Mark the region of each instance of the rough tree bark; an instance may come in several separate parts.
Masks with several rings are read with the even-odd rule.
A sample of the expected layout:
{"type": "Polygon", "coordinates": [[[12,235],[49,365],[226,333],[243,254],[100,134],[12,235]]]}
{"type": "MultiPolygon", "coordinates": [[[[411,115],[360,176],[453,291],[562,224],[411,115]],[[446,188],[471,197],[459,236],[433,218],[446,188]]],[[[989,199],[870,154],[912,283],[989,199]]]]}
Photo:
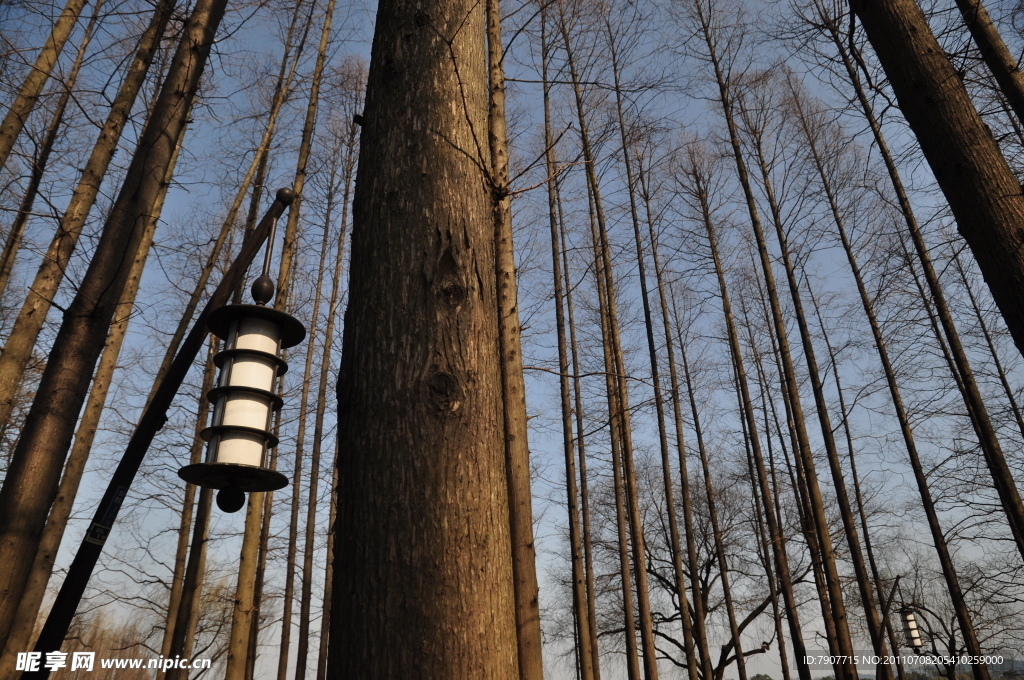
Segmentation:
{"type": "Polygon", "coordinates": [[[382,0],[379,6],[369,74],[354,202],[349,298],[338,387],[340,458],[328,676],[358,679],[401,680],[417,677],[515,680],[518,675],[507,492],[505,473],[494,264],[492,205],[482,147],[488,121],[483,6],[471,0],[382,0]]]}

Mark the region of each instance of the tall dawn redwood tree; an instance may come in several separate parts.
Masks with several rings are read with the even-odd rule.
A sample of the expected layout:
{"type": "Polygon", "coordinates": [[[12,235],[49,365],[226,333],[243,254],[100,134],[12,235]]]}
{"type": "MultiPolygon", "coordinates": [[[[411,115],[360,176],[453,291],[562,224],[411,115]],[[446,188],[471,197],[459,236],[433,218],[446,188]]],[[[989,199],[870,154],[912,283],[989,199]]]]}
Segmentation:
{"type": "Polygon", "coordinates": [[[215,34],[228,0],[198,0],[185,26],[173,60],[139,144],[82,283],[64,315],[34,401],[28,415],[0,494],[0,552],[4,557],[4,569],[0,570],[0,646],[5,642],[38,546],[48,511],[56,493],[63,463],[71,442],[77,416],[83,404],[93,372],[145,230],[146,221],[155,218],[154,212],[179,135],[185,126],[215,34]]]}
{"type": "Polygon", "coordinates": [[[487,83],[483,4],[472,0],[380,0],[372,50],[354,200],[349,296],[338,385],[339,445],[335,561],[328,677],[402,680],[412,677],[518,680],[518,672],[499,364],[492,203],[487,181],[487,83]]]}
{"type": "MultiPolygon", "coordinates": [[[[983,122],[957,72],[930,29],[925,16],[915,0],[850,0],[851,9],[859,18],[899,102],[900,109],[914,133],[956,219],[958,229],[968,243],[1019,350],[1024,351],[1024,277],[1024,193],[987,126],[983,122]]],[[[1019,504],[1012,512],[1024,515],[1019,504]]]]}

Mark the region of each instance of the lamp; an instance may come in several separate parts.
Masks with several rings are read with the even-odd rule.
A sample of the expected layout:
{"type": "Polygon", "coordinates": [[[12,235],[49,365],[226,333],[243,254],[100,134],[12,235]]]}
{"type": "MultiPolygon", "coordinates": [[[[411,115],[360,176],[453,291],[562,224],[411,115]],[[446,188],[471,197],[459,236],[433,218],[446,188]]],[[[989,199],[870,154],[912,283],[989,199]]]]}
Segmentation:
{"type": "Polygon", "coordinates": [[[906,644],[913,649],[915,653],[919,653],[923,646],[923,642],[917,620],[913,609],[905,606],[899,610],[902,620],[906,644]]]}
{"type": "Polygon", "coordinates": [[[283,474],[267,468],[269,451],[278,444],[278,439],[271,431],[271,415],[282,407],[283,400],[273,392],[277,378],[287,371],[287,363],[279,357],[280,350],[297,345],[306,337],[305,328],[297,319],[281,311],[265,306],[274,295],[274,285],[268,273],[273,239],[273,227],[267,245],[262,275],[253,283],[251,291],[255,304],[232,304],[221,307],[210,314],[207,329],[225,342],[224,349],[213,358],[220,371],[216,385],[206,396],[214,406],[212,424],[200,433],[208,443],[205,461],[183,467],[178,472],[180,478],[196,485],[218,489],[217,504],[221,510],[231,513],[240,509],[245,501],[245,493],[276,490],[287,485],[288,480],[283,474]]]}

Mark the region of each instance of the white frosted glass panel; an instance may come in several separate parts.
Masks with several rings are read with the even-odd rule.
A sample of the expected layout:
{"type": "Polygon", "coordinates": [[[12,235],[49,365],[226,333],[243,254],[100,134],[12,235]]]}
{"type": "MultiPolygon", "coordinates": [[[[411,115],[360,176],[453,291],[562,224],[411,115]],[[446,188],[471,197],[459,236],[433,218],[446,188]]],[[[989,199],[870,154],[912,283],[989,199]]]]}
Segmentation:
{"type": "Polygon", "coordinates": [[[257,396],[245,393],[236,393],[223,396],[223,417],[219,424],[226,425],[244,426],[263,430],[267,428],[270,405],[267,400],[257,396]]]}
{"type": "Polygon", "coordinates": [[[269,321],[257,318],[249,317],[238,321],[238,331],[234,348],[257,350],[277,355],[277,343],[279,336],[279,329],[277,325],[269,321]]]}
{"type": "Polygon", "coordinates": [[[272,391],[275,365],[271,360],[253,356],[240,355],[234,357],[230,373],[230,386],[245,386],[263,389],[268,391],[272,391]]]}
{"type": "Polygon", "coordinates": [[[259,467],[262,463],[263,449],[263,439],[256,435],[238,432],[223,432],[221,437],[218,449],[217,463],[231,463],[255,466],[259,467]]]}

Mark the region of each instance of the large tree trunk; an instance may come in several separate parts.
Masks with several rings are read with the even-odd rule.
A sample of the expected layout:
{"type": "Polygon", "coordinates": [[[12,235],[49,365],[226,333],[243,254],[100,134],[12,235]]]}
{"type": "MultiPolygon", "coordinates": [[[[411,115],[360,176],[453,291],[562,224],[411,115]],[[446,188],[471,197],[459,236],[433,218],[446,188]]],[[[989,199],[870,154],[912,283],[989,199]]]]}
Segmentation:
{"type": "Polygon", "coordinates": [[[113,104],[51,243],[38,269],[27,297],[4,344],[4,350],[0,358],[0,428],[7,424],[14,406],[14,398],[38,336],[65,272],[89,211],[94,203],[104,176],[117,147],[120,136],[143,83],[174,5],[174,0],[159,0],[147,29],[142,35],[132,64],[114,100],[113,104]]]}
{"type": "Polygon", "coordinates": [[[165,184],[154,208],[154,216],[147,222],[139,250],[132,265],[117,313],[106,341],[60,482],[57,495],[50,510],[3,655],[0,659],[0,678],[5,678],[4,672],[13,667],[17,652],[34,647],[35,623],[46,593],[61,542],[72,511],[77,493],[95,438],[130,320],[157,224],[157,218],[168,190],[183,137],[183,130],[165,175],[165,184]]]}
{"type": "Polygon", "coordinates": [[[37,57],[18,93],[0,125],[0,168],[5,166],[19,134],[38,100],[44,86],[78,20],[87,0],[69,0],[53,27],[47,41],[37,57]]]}
{"type": "MultiPolygon", "coordinates": [[[[975,108],[965,86],[933,34],[921,9],[913,0],[851,0],[851,7],[860,19],[900,105],[900,109],[914,133],[956,219],[959,230],[968,243],[1019,350],[1024,351],[1024,274],[1024,193],[991,134],[975,108]]],[[[1015,489],[1002,498],[1012,522],[1024,525],[1024,508],[1015,489]]]]}
{"type": "MultiPolygon", "coordinates": [[[[865,3],[855,2],[850,5],[860,18],[898,98],[903,113],[914,132],[957,221],[959,231],[968,242],[1018,348],[1024,352],[1024,316],[1020,315],[1021,287],[1024,282],[1024,229],[1024,193],[973,105],[962,82],[941,49],[919,7],[911,0],[879,0],[865,3]]],[[[851,77],[859,100],[881,150],[949,345],[962,385],[964,400],[1019,551],[1024,557],[1024,505],[998,441],[955,327],[920,231],[874,115],[853,70],[851,77]]],[[[842,51],[842,41],[833,39],[842,51]]]]}
{"type": "Polygon", "coordinates": [[[126,175],[126,179],[104,227],[100,241],[80,287],[64,317],[2,489],[0,493],[0,552],[9,557],[6,568],[0,573],[0,641],[5,641],[38,546],[48,510],[53,500],[78,413],[83,404],[91,377],[145,230],[160,192],[178,138],[185,126],[216,31],[226,7],[226,0],[200,0],[188,21],[168,75],[126,175]]]}
{"type": "Polygon", "coordinates": [[[379,6],[368,85],[354,203],[350,287],[338,388],[340,456],[329,677],[403,680],[414,677],[515,680],[518,672],[498,349],[492,209],[485,168],[490,164],[474,141],[486,130],[487,100],[483,7],[472,0],[382,1],[379,6]]]}

